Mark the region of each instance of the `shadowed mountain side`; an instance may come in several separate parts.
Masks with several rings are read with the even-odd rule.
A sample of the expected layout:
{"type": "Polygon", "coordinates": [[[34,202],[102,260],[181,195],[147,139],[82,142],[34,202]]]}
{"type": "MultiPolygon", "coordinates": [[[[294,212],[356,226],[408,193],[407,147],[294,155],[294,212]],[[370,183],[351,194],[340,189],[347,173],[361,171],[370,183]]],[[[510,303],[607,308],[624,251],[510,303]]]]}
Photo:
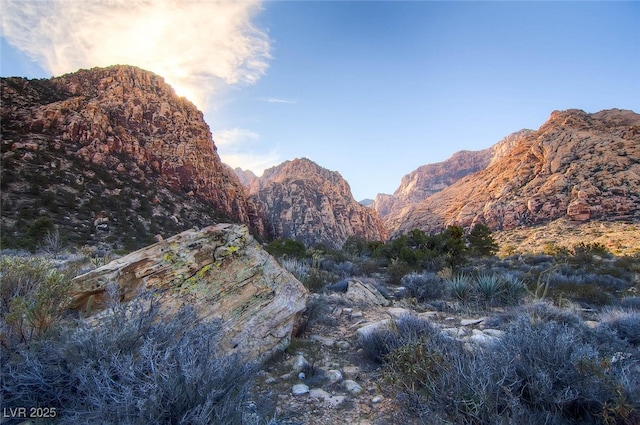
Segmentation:
{"type": "Polygon", "coordinates": [[[172,88],[159,76],[135,67],[114,66],[80,71],[51,79],[32,80],[13,78],[2,78],[2,214],[3,236],[20,237],[36,218],[46,218],[60,227],[81,243],[105,241],[119,245],[127,237],[136,237],[129,248],[145,245],[156,232],[166,235],[194,226],[204,226],[222,219],[245,223],[257,234],[263,234],[264,228],[256,207],[248,198],[236,175],[221,163],[209,129],[200,111],[189,101],[176,95],[172,88]],[[32,216],[24,217],[25,209],[33,210],[32,216]]]}

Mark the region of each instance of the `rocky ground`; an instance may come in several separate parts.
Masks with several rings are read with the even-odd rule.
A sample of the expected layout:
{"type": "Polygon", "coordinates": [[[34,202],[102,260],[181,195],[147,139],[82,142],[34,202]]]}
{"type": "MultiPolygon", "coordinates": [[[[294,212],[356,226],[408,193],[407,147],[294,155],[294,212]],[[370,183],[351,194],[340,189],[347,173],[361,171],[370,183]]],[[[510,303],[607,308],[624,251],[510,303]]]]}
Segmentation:
{"type": "Polygon", "coordinates": [[[379,425],[403,423],[408,424],[419,423],[417,419],[413,418],[396,402],[392,393],[386,389],[382,379],[380,366],[368,360],[359,343],[360,337],[380,326],[385,326],[406,313],[428,318],[442,328],[445,333],[473,344],[483,344],[500,336],[502,330],[489,328],[485,323],[487,317],[478,313],[458,314],[448,312],[427,310],[393,293],[387,294],[388,300],[370,285],[351,280],[347,291],[312,295],[308,305],[308,325],[292,342],[286,352],[269,362],[259,374],[258,389],[255,399],[256,409],[275,410],[278,423],[299,424],[375,424],[379,425]]]}

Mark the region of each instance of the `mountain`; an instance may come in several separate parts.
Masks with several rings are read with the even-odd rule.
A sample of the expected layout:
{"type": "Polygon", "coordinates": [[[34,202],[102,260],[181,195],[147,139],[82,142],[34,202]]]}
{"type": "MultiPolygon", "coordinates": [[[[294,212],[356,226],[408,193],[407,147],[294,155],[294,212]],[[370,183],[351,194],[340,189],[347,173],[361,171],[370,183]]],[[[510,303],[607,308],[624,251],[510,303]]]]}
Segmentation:
{"type": "Polygon", "coordinates": [[[480,221],[495,229],[508,229],[548,222],[555,219],[565,217],[575,221],[598,220],[626,220],[637,221],[640,217],[640,116],[633,111],[613,109],[592,114],[573,109],[564,111],[554,111],[548,121],[537,130],[517,137],[513,146],[485,169],[462,178],[450,186],[409,208],[389,223],[390,231],[396,235],[418,228],[428,231],[436,231],[450,224],[457,224],[466,227],[480,221]]]}
{"type": "Polygon", "coordinates": [[[80,71],[51,79],[29,80],[21,78],[2,78],[2,142],[2,228],[3,244],[29,245],[41,230],[57,225],[76,244],[103,242],[135,248],[151,242],[156,233],[166,236],[194,226],[202,227],[222,220],[246,223],[257,235],[265,232],[257,207],[248,198],[236,175],[222,164],[202,113],[189,101],[178,96],[161,77],[138,68],[127,66],[113,66],[80,71]]]}
{"type": "Polygon", "coordinates": [[[400,185],[393,195],[383,194],[377,194],[373,207],[378,213],[387,228],[393,229],[396,221],[411,207],[421,202],[430,196],[444,189],[464,177],[484,169],[491,164],[496,161],[512,148],[518,139],[529,134],[532,130],[521,130],[506,137],[492,147],[479,151],[458,151],[447,160],[438,163],[423,165],[402,178],[400,185]]]}
{"type": "Polygon", "coordinates": [[[298,240],[308,246],[323,244],[332,248],[339,249],[349,236],[355,236],[370,240],[386,240],[387,234],[375,211],[360,204],[354,200],[349,186],[339,173],[321,167],[308,159],[304,158],[285,162],[264,172],[257,185],[252,191],[253,198],[261,206],[265,216],[265,225],[267,233],[273,238],[290,238],[298,240]]]}
{"type": "Polygon", "coordinates": [[[248,189],[249,193],[254,192],[259,184],[259,178],[250,170],[244,170],[240,167],[236,167],[233,171],[238,177],[239,180],[244,187],[248,189]]]}

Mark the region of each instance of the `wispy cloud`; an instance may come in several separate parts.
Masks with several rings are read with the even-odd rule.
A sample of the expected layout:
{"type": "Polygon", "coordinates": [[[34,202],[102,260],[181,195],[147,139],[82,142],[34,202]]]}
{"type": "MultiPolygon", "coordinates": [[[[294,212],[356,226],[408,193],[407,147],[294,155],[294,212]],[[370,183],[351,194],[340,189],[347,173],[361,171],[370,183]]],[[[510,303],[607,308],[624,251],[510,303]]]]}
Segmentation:
{"type": "Polygon", "coordinates": [[[0,0],[2,10],[1,31],[8,42],[24,52],[42,66],[57,75],[83,68],[121,64],[135,65],[159,74],[182,95],[187,97],[202,109],[206,109],[209,97],[225,85],[255,83],[266,71],[270,58],[270,42],[268,36],[253,25],[252,18],[261,6],[258,0],[229,1],[133,0],[86,1],[50,0],[34,1],[12,0],[0,0]]]}
{"type": "Polygon", "coordinates": [[[295,100],[291,100],[278,98],[270,97],[268,98],[258,98],[258,100],[270,103],[274,103],[291,104],[295,104],[298,102],[295,100]]]}
{"type": "Polygon", "coordinates": [[[260,176],[264,170],[282,162],[281,156],[276,147],[265,151],[265,147],[262,143],[260,135],[250,130],[237,128],[219,130],[214,132],[213,137],[222,161],[234,168],[239,167],[245,170],[252,170],[256,175],[260,176]]]}

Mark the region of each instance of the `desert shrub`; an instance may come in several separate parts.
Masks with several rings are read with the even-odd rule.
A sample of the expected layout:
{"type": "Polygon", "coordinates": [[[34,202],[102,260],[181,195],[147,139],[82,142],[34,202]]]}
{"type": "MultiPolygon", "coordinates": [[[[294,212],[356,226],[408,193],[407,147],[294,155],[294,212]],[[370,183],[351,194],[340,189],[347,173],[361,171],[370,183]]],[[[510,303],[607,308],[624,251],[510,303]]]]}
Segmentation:
{"type": "Polygon", "coordinates": [[[417,343],[425,339],[434,338],[439,339],[439,330],[427,320],[411,315],[405,315],[391,322],[389,326],[383,326],[369,333],[365,336],[361,337],[359,342],[365,357],[376,363],[382,363],[390,353],[401,347],[417,343]]]}
{"type": "Polygon", "coordinates": [[[446,289],[444,280],[439,277],[434,273],[427,272],[421,273],[413,272],[401,278],[401,285],[407,288],[409,295],[416,298],[418,302],[430,301],[440,299],[444,294],[446,289]]]}
{"type": "Polygon", "coordinates": [[[20,342],[27,342],[35,338],[41,337],[61,322],[70,303],[69,294],[70,283],[69,276],[53,267],[52,263],[41,257],[12,257],[7,255],[0,257],[0,340],[4,345],[11,346],[20,342]]]}
{"type": "Polygon", "coordinates": [[[128,424],[173,423],[178,424],[241,423],[243,406],[249,390],[253,368],[234,356],[226,355],[218,351],[219,324],[215,323],[198,323],[193,308],[185,307],[172,316],[161,313],[152,299],[139,298],[127,304],[114,304],[109,311],[92,324],[81,322],[75,327],[50,338],[38,340],[3,356],[7,361],[2,364],[2,404],[7,407],[30,406],[47,406],[58,408],[60,423],[119,423],[128,424]]]}
{"type": "Polygon", "coordinates": [[[551,297],[557,302],[562,299],[569,299],[573,301],[593,306],[601,306],[608,305],[612,302],[613,298],[610,294],[603,290],[602,287],[596,284],[584,284],[568,282],[566,283],[557,283],[553,285],[551,292],[551,297]]]}
{"type": "Polygon", "coordinates": [[[375,331],[371,336],[374,350],[383,363],[383,375],[389,392],[406,407],[413,416],[419,416],[424,423],[506,424],[514,423],[531,424],[635,423],[640,417],[640,378],[635,371],[639,358],[627,348],[620,352],[613,352],[621,347],[601,338],[612,338],[611,334],[596,332],[585,325],[575,314],[563,311],[545,303],[520,308],[514,313],[503,337],[490,346],[466,348],[462,342],[443,336],[433,329],[425,328],[406,338],[399,338],[400,333],[383,329],[375,331]]]}
{"type": "Polygon", "coordinates": [[[630,297],[625,297],[621,299],[619,303],[622,308],[632,309],[636,310],[640,310],[640,297],[638,296],[628,296],[630,297]]]}
{"type": "Polygon", "coordinates": [[[609,328],[615,332],[617,336],[633,345],[640,345],[640,312],[638,311],[617,309],[605,309],[600,316],[600,324],[609,328]]]}
{"type": "Polygon", "coordinates": [[[305,261],[293,258],[286,258],[281,260],[281,264],[283,268],[284,268],[292,274],[299,280],[301,281],[305,280],[308,276],[311,268],[309,264],[305,261]]]}
{"type": "Polygon", "coordinates": [[[409,273],[414,269],[406,263],[402,261],[394,261],[388,266],[386,271],[387,277],[387,283],[391,285],[400,285],[403,277],[409,273]]]}

